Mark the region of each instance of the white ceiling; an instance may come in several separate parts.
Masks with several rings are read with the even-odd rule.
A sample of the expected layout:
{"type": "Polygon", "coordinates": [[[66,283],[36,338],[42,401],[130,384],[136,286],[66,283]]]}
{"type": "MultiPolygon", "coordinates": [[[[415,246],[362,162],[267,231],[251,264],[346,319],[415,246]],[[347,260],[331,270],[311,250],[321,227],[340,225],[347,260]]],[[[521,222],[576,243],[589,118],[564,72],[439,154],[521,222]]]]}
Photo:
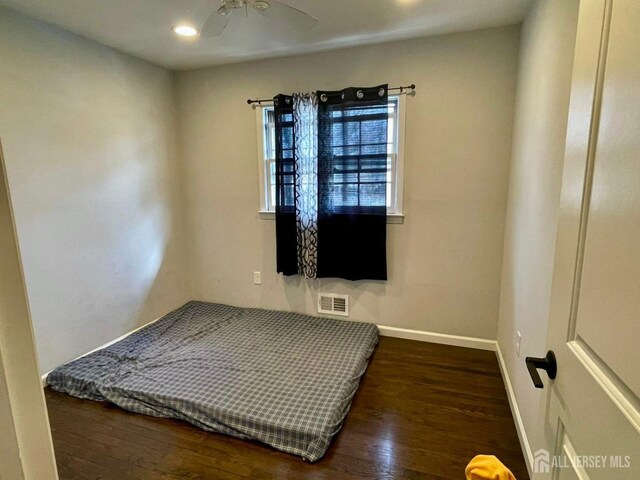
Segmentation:
{"type": "Polygon", "coordinates": [[[200,27],[212,11],[221,5],[220,0],[0,0],[0,4],[159,65],[173,69],[185,69],[209,66],[246,60],[333,49],[342,47],[514,24],[520,22],[532,0],[280,0],[315,16],[320,20],[315,28],[305,33],[296,33],[250,10],[248,18],[234,14],[222,37],[186,39],[176,37],[170,29],[172,25],[184,22],[200,27]]]}

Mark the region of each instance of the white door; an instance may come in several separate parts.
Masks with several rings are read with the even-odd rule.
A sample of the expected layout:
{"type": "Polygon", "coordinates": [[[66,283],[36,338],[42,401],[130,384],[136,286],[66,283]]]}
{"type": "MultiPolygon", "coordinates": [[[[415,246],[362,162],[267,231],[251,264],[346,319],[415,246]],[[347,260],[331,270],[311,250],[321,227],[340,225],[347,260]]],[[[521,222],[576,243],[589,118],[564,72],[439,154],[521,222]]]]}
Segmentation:
{"type": "Polygon", "coordinates": [[[541,431],[538,444],[546,447],[535,453],[534,478],[610,480],[640,480],[640,0],[582,0],[580,7],[557,244],[547,345],[556,353],[558,372],[554,382],[545,381],[547,392],[540,414],[541,431]]]}
{"type": "Polygon", "coordinates": [[[44,394],[39,375],[31,322],[16,236],[1,143],[0,146],[0,480],[54,480],[58,478],[44,394]]]}

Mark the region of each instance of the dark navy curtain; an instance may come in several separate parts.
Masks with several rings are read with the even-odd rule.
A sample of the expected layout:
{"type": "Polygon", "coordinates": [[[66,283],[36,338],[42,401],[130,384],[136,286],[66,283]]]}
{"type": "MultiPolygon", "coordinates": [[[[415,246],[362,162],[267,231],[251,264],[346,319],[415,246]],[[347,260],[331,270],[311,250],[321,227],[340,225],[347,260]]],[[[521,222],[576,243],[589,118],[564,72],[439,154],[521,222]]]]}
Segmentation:
{"type": "Polygon", "coordinates": [[[276,201],[275,210],[276,216],[277,272],[287,275],[294,275],[298,273],[297,249],[297,233],[295,203],[296,189],[295,181],[296,169],[294,154],[295,148],[295,141],[293,111],[293,96],[279,95],[274,98],[276,162],[276,201]]]}
{"type": "Polygon", "coordinates": [[[351,280],[387,280],[386,243],[386,225],[388,165],[388,85],[382,85],[371,88],[350,88],[340,91],[318,91],[318,193],[319,197],[318,214],[318,277],[336,277],[351,280]]]}
{"type": "MultiPolygon", "coordinates": [[[[279,95],[274,99],[276,136],[276,207],[277,271],[286,275],[303,274],[308,277],[332,277],[353,280],[387,280],[386,243],[386,220],[388,173],[388,89],[386,85],[369,88],[349,88],[339,91],[318,91],[312,99],[317,121],[317,189],[305,188],[318,196],[313,202],[303,202],[301,187],[309,178],[308,134],[304,136],[305,154],[296,153],[296,143],[303,140],[296,137],[296,124],[302,124],[299,112],[308,112],[308,104],[301,104],[298,97],[279,95]],[[309,241],[308,229],[300,231],[308,223],[308,213],[305,221],[299,221],[305,212],[299,207],[302,202],[307,209],[310,203],[314,204],[314,213],[317,217],[316,231],[312,231],[313,242],[309,241]],[[306,251],[313,246],[313,257],[306,251]],[[295,103],[307,108],[293,108],[295,103]],[[311,270],[310,257],[315,262],[311,270]]],[[[308,119],[305,128],[298,128],[298,132],[309,132],[308,119]]]]}

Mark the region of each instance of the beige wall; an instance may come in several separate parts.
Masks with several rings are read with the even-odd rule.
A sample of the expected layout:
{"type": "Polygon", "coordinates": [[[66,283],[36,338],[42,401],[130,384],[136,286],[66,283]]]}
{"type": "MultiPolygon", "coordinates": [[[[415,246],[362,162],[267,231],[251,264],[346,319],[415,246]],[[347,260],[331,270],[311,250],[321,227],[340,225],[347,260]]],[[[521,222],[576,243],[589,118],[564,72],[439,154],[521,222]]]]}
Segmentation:
{"type": "Polygon", "coordinates": [[[249,63],[178,73],[181,160],[186,171],[186,191],[191,253],[190,267],[196,299],[314,313],[317,291],[349,293],[352,303],[352,319],[414,329],[494,339],[496,335],[504,222],[507,195],[518,50],[519,27],[515,26],[249,63]],[[258,177],[255,112],[245,104],[247,97],[267,98],[277,93],[341,88],[352,85],[373,85],[387,82],[391,85],[417,84],[418,95],[407,100],[407,115],[404,200],[406,223],[388,226],[389,282],[304,281],[275,274],[275,221],[259,219],[258,177]],[[252,271],[262,270],[262,286],[252,285],[252,271]]]}
{"type": "Polygon", "coordinates": [[[176,149],[172,73],[0,8],[0,130],[11,188],[41,368],[44,372],[167,312],[190,299],[180,215],[181,197],[176,149]]]}
{"type": "Polygon", "coordinates": [[[545,349],[563,164],[578,7],[579,0],[540,0],[534,4],[523,25],[514,128],[513,148],[503,262],[498,338],[525,427],[526,434],[530,442],[535,440],[538,405],[542,391],[534,389],[524,362],[525,356],[545,356],[545,349]],[[517,356],[515,346],[516,330],[522,334],[521,353],[517,356]]]}
{"type": "Polygon", "coordinates": [[[5,480],[55,480],[57,476],[45,402],[38,372],[38,366],[21,265],[20,256],[16,242],[14,225],[5,175],[5,169],[0,144],[0,479],[5,480]]]}

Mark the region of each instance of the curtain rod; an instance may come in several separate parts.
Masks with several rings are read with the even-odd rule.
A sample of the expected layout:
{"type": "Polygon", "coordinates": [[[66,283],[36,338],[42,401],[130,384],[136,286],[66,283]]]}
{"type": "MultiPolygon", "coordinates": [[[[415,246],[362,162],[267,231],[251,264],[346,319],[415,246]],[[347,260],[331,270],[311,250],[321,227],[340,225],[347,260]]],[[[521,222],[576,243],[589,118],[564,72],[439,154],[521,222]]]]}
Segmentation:
{"type": "MultiPolygon", "coordinates": [[[[399,91],[400,94],[415,95],[415,91],[416,85],[412,84],[408,86],[404,86],[388,88],[388,91],[399,91]]],[[[264,103],[272,103],[274,99],[257,99],[253,100],[248,98],[247,104],[252,105],[254,109],[256,104],[261,105],[264,103]]]]}

